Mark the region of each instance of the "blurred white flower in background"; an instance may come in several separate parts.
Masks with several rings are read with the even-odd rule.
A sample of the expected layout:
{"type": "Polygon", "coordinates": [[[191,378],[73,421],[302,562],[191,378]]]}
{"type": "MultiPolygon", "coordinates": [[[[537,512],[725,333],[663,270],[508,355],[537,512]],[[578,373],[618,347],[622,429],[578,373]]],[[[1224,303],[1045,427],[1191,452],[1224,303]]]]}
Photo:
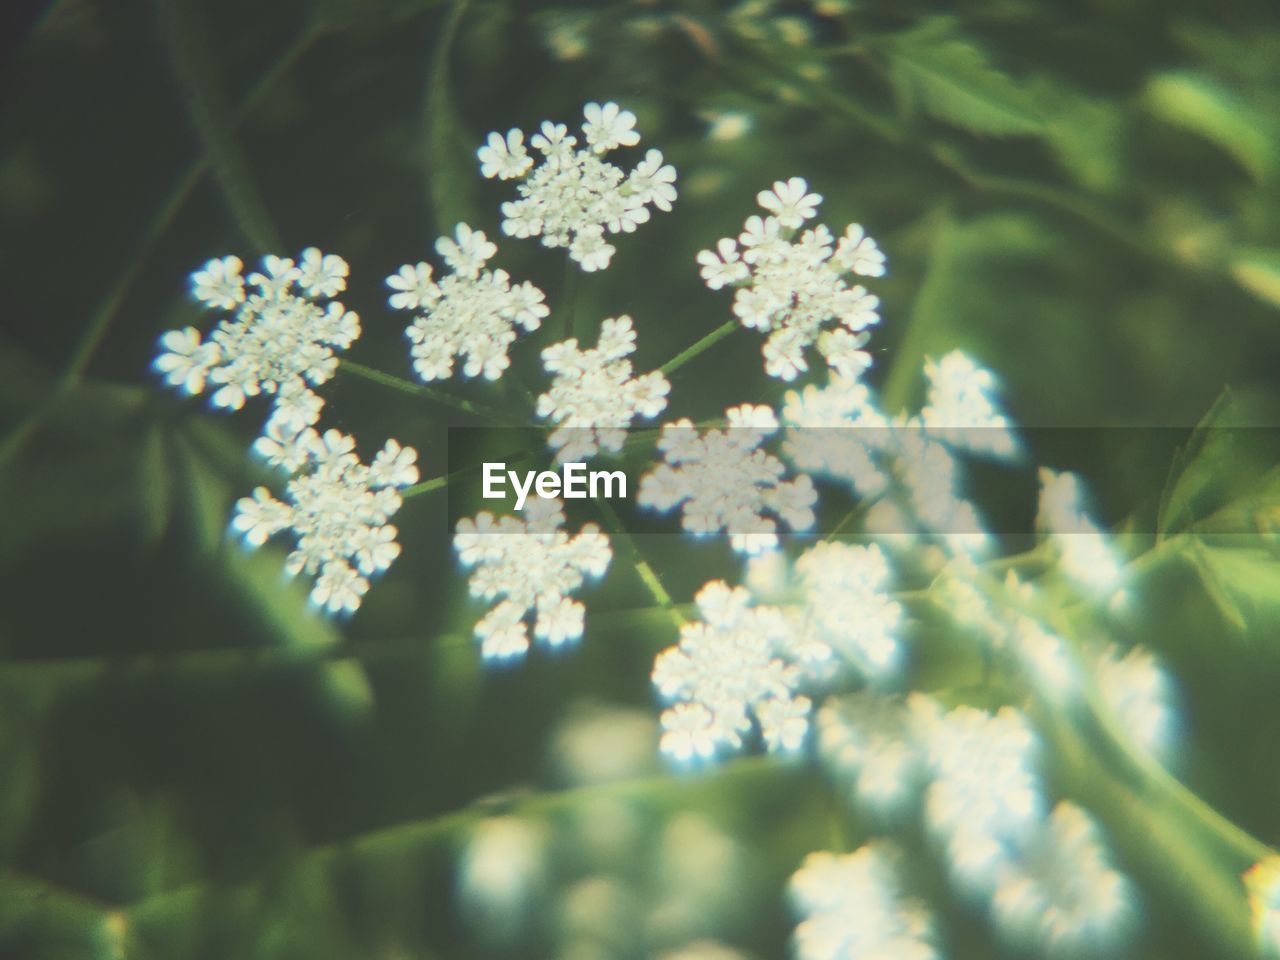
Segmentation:
{"type": "Polygon", "coordinates": [[[847,784],[860,807],[882,821],[895,820],[914,803],[924,783],[925,760],[922,748],[914,734],[910,709],[902,700],[864,691],[840,699],[830,698],[817,713],[816,719],[819,756],[837,780],[847,784]]]}
{"type": "Polygon", "coordinates": [[[475,934],[488,946],[511,947],[520,943],[544,892],[547,874],[550,836],[545,825],[529,818],[504,816],[482,820],[472,831],[459,862],[456,878],[460,912],[475,934]]]}
{"type": "Polygon", "coordinates": [[[1037,523],[1057,552],[1061,572],[1087,594],[1098,599],[1107,599],[1123,585],[1123,566],[1107,532],[1086,513],[1084,485],[1076,474],[1040,468],[1041,492],[1037,523]]]}
{"type": "Polygon", "coordinates": [[[1064,801],[1031,833],[1023,839],[1018,850],[999,871],[990,911],[997,931],[1014,951],[1029,951],[1052,960],[1082,960],[1120,955],[1126,950],[1138,918],[1131,882],[1111,866],[1109,854],[1094,819],[1077,805],[1064,801]]]}
{"type": "Polygon", "coordinates": [[[810,853],[790,881],[791,900],[800,919],[794,934],[794,955],[802,960],[937,960],[932,919],[918,903],[904,896],[896,865],[897,853],[887,842],[877,841],[845,856],[824,852],[810,853]]]}

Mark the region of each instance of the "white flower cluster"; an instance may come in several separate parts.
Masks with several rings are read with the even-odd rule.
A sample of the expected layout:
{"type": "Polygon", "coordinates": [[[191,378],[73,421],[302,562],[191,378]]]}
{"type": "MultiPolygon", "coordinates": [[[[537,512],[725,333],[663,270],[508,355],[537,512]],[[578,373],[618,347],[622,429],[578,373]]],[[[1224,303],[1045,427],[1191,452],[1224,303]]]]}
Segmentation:
{"type": "Polygon", "coordinates": [[[1123,955],[1137,918],[1131,881],[1114,869],[1095,819],[1079,806],[1063,800],[1026,840],[1016,857],[1007,861],[991,904],[993,922],[1013,952],[1035,951],[1051,960],[1123,955]]]}
{"type": "Polygon", "coordinates": [[[798,627],[805,637],[806,659],[850,665],[862,679],[872,682],[898,677],[902,669],[903,649],[898,634],[902,619],[902,607],[886,595],[892,572],[883,553],[877,545],[857,545],[829,542],[817,544],[799,557],[795,564],[803,598],[798,627]]]}
{"type": "Polygon", "coordinates": [[[779,428],[776,416],[768,406],[744,404],[726,411],[728,427],[702,433],[686,418],[664,425],[658,445],[665,459],[641,479],[638,503],[664,512],[682,504],[682,527],[698,536],[728,531],[733,549],[755,554],[777,545],[776,522],[764,512],[771,512],[794,530],[805,530],[813,524],[816,493],[807,475],[784,481],[785,467],[780,460],[758,447],[779,428]]]}
{"type": "Polygon", "coordinates": [[[639,143],[635,114],[610,102],[586,104],[582,132],[585,145],[579,149],[577,137],[568,134],[566,125],[546,121],[528,143],[544,157],[536,167],[524,144],[523,131],[513,128],[504,135],[494,131],[477,153],[484,178],[519,179],[519,200],[502,203],[504,234],[522,238],[538,236],[546,247],[567,247],[571,258],[586,272],[607,268],[616,249],[606,239],[606,234],[630,233],[651,217],[649,206],[668,212],[676,198],[674,167],[664,163],[661,152],[650,148],[641,162],[628,173],[602,156],[618,147],[631,147],[639,143]]]}
{"type": "Polygon", "coordinates": [[[927,402],[918,416],[889,418],[878,406],[870,389],[860,382],[833,374],[823,388],[813,385],[786,393],[781,417],[788,427],[783,451],[800,470],[831,476],[849,483],[858,496],[872,503],[866,518],[867,529],[888,534],[918,531],[941,535],[948,546],[971,551],[983,548],[989,542],[976,508],[959,494],[961,473],[959,453],[1009,459],[1018,452],[1006,417],[1000,413],[993,397],[994,377],[957,350],[936,362],[926,361],[924,372],[929,384],[927,402]]]}
{"type": "Polygon", "coordinates": [[[660,750],[679,761],[712,759],[721,749],[739,749],[751,727],[753,714],[770,751],[798,749],[807,731],[810,700],[794,693],[804,677],[791,649],[795,636],[781,610],[769,606],[752,607],[749,591],[716,580],[704,586],[695,598],[702,620],[681,627],[679,644],[660,653],[655,660],[651,679],[661,695],[674,703],[663,712],[660,750]]]}
{"type": "Polygon", "coordinates": [[[476,624],[475,631],[484,659],[505,660],[525,655],[530,645],[526,618],[532,613],[534,636],[553,649],[583,636],[585,607],[568,595],[580,587],[587,577],[603,575],[613,555],[607,537],[593,524],[585,524],[574,537],[561,529],[566,520],[558,500],[538,498],[531,502],[520,518],[509,516],[497,518],[487,512],[459,521],[453,543],[464,566],[475,568],[470,580],[471,595],[499,602],[476,624]]]}
{"type": "Polygon", "coordinates": [[[287,503],[274,498],[266,487],[257,487],[252,496],[240,499],[232,525],[251,547],[259,547],[277,533],[290,529],[297,543],[285,562],[288,574],[306,573],[317,576],[310,599],[332,613],[355,612],[368,588],[370,577],[387,569],[400,552],[396,527],[388,522],[402,504],[397,489],[418,482],[417,452],[390,439],[367,467],[358,460],[354,438],[331,428],[322,435],[310,427],[299,430],[275,420],[255,447],[271,463],[295,473],[286,486],[287,503]]]}
{"type": "Polygon", "coordinates": [[[891,826],[923,796],[923,815],[928,834],[944,854],[952,882],[962,897],[984,908],[1002,939],[1020,955],[1044,955],[1056,959],[1114,956],[1128,945],[1136,917],[1132,884],[1113,867],[1100,830],[1086,811],[1066,801],[1048,813],[1038,767],[1039,742],[1022,712],[1006,707],[993,714],[964,705],[946,712],[931,698],[914,693],[904,701],[867,692],[824,703],[817,716],[820,755],[839,782],[848,784],[860,807],[891,826]]]}
{"type": "Polygon", "coordinates": [[[1075,474],[1042,468],[1040,472],[1041,492],[1037,522],[1057,550],[1060,570],[1084,592],[1095,598],[1108,598],[1119,588],[1123,580],[1123,566],[1112,545],[1108,534],[1086,513],[1083,484],[1075,474]]]}
{"type": "Polygon", "coordinates": [[[816,214],[823,197],[809,192],[805,179],[794,177],[758,194],[757,200],[767,214],[749,216],[739,237],[719,239],[715,249],[701,251],[697,257],[703,279],[710,289],[735,286],[733,310],[744,326],[769,334],[763,348],[766,373],[789,381],[809,368],[803,351],[814,344],[835,373],[855,379],[871,361],[862,348],[867,339],[866,328],[879,322],[879,300],[858,283],[850,284],[850,277],[879,277],[885,273],[885,257],[859,224],[850,224],[838,242],[823,224],[796,232],[816,214]]]}
{"type": "Polygon", "coordinates": [[[459,222],[454,238],[442,237],[436,241],[436,250],[453,272],[435,281],[431,264],[404,265],[385,281],[394,292],[389,298],[391,308],[415,311],[414,321],[406,328],[415,370],[425,382],[451,377],[456,356],[464,358],[463,375],[498,380],[509,365],[508,349],[516,338],[516,326],[528,331],[537,329],[549,312],[543,292],[528,281],[514,286],[506,271],[485,269],[485,265],[497,252],[496,245],[488,241],[484,233],[459,222]]]}
{"type": "Polygon", "coordinates": [[[1161,761],[1168,760],[1178,740],[1179,722],[1173,679],[1151,652],[1141,647],[1136,646],[1122,653],[1113,646],[1103,650],[1096,660],[1095,680],[1102,699],[1115,716],[1119,725],[1135,744],[1161,761]]]}
{"type": "Polygon", "coordinates": [[[898,635],[904,611],[888,594],[892,572],[884,553],[877,544],[857,545],[838,542],[819,542],[801,554],[791,566],[779,550],[752,557],[747,566],[745,582],[755,599],[783,607],[796,635],[795,652],[809,674],[826,681],[851,675],[874,685],[900,677],[904,650],[898,635]]]}
{"type": "Polygon", "coordinates": [[[936,960],[939,955],[935,947],[932,920],[922,906],[904,896],[894,849],[882,841],[865,845],[851,854],[810,853],[790,881],[790,894],[796,910],[802,919],[794,931],[795,956],[801,960],[936,960]]]}
{"type": "Polygon", "coordinates": [[[1114,956],[1127,946],[1137,918],[1132,884],[1112,866],[1100,832],[1089,813],[1065,801],[1047,815],[1037,766],[1038,742],[1023,714],[1007,707],[992,715],[967,706],[921,721],[932,780],[925,795],[925,821],[933,837],[945,849],[954,882],[961,891],[987,905],[995,927],[1014,950],[1038,949],[1051,958],[1114,956]]]}
{"type": "Polygon", "coordinates": [[[303,250],[298,261],[274,256],[263,257],[261,271],[242,276],[243,261],[234,256],[212,259],[191,275],[192,296],[210,308],[231,312],[205,340],[193,326],[168,332],[159,339],[162,350],[153,363],[169,384],[196,395],[213,384],[212,404],[238,411],[248,398],[264,394],[274,398],[273,417],[301,427],[317,423],[323,402],[311,389],[332,378],[338,363],[335,350],[345,350],[361,334],[358,315],[330,299],[345,289],[349,267],[343,259],[311,247],[303,250]]]}
{"type": "Polygon", "coordinates": [[[811,700],[797,693],[803,684],[822,685],[849,671],[871,681],[893,674],[900,665],[898,630],[902,608],[885,593],[891,571],[879,547],[820,542],[796,560],[794,584],[789,582],[781,554],[767,554],[752,561],[748,577],[749,587],[730,587],[720,580],[707,583],[695,598],[703,620],[682,627],[679,644],[662,651],[655,660],[652,677],[659,693],[674,704],[663,712],[661,750],[678,760],[709,760],[722,751],[740,749],[754,717],[769,751],[790,751],[799,748],[808,732],[811,700]],[[753,606],[753,593],[778,602],[753,606]]]}
{"type": "Polygon", "coordinates": [[[911,703],[868,692],[862,692],[838,699],[830,697],[816,713],[818,751],[824,762],[838,780],[846,784],[861,807],[881,820],[892,820],[909,808],[918,794],[923,778],[923,758],[917,744],[910,707],[911,703]]]}
{"type": "Polygon", "coordinates": [[[615,453],[622,448],[628,428],[636,416],[652,418],[665,409],[670,385],[661,372],[654,371],[635,378],[629,356],[635,349],[636,334],[630,317],[624,316],[604,320],[595,349],[581,350],[575,338],[547,347],[542,353],[544,369],[554,377],[550,390],[537,399],[537,414],[559,425],[548,440],[562,462],[588,460],[601,449],[615,453]]]}

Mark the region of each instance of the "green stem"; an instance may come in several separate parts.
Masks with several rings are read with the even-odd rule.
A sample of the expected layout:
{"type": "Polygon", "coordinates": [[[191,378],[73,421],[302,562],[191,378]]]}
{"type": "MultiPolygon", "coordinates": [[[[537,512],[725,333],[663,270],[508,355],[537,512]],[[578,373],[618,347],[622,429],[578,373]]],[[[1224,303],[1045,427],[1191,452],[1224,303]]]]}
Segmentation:
{"type": "Polygon", "coordinates": [[[460,120],[454,106],[453,87],[450,73],[451,51],[470,0],[456,0],[452,4],[434,46],[428,71],[424,103],[424,126],[430,163],[428,171],[428,190],[439,233],[449,233],[457,223],[473,221],[470,192],[474,177],[474,168],[464,170],[459,159],[463,154],[459,147],[464,138],[460,120]]]}
{"type": "MultiPolygon", "coordinates": [[[[431,853],[443,843],[454,840],[491,816],[549,817],[599,800],[616,800],[684,807],[699,794],[714,796],[793,774],[770,757],[752,757],[725,762],[712,775],[695,779],[658,775],[542,793],[516,793],[501,797],[482,798],[469,806],[422,820],[401,823],[312,849],[294,865],[291,872],[302,878],[318,878],[330,870],[357,860],[377,860],[388,857],[408,859],[431,853]]],[[[134,925],[194,920],[203,909],[234,901],[253,906],[258,884],[249,884],[233,890],[220,889],[204,883],[194,883],[155,895],[131,905],[124,913],[134,925]]]]}
{"type": "Polygon", "coordinates": [[[562,301],[561,310],[563,317],[563,322],[562,326],[564,339],[574,338],[575,334],[575,322],[579,280],[579,270],[576,263],[566,256],[564,278],[561,295],[562,301]]]}
{"type": "Polygon", "coordinates": [[[383,386],[454,408],[497,425],[526,427],[530,425],[509,417],[500,410],[462,398],[434,388],[416,383],[343,357],[339,363],[341,369],[383,386]]]}
{"type": "Polygon", "coordinates": [[[898,346],[881,394],[881,406],[886,414],[893,415],[903,411],[911,398],[920,375],[920,365],[935,331],[951,312],[950,294],[955,289],[952,275],[956,267],[956,227],[949,214],[944,212],[939,220],[931,247],[925,277],[916,296],[902,341],[898,346]]]}
{"type": "MultiPolygon", "coordinates": [[[[25,443],[51,416],[60,397],[80,382],[92,359],[118,315],[127,296],[149,259],[150,255],[175,221],[190,195],[211,166],[207,147],[178,179],[148,223],[115,282],[92,316],[89,324],[70,357],[54,393],[17,424],[0,445],[0,465],[6,463],[21,450],[25,443]]],[[[239,124],[312,45],[318,33],[311,30],[300,35],[259,79],[250,92],[232,112],[231,123],[239,124]]]]}
{"type": "Polygon", "coordinates": [[[201,20],[200,11],[188,0],[156,0],[156,11],[174,74],[185,97],[192,122],[203,144],[219,186],[240,228],[261,254],[282,250],[282,238],[268,211],[252,175],[250,166],[234,136],[235,118],[218,78],[216,66],[208,46],[209,28],[201,20]]]}
{"type": "Polygon", "coordinates": [[[739,327],[739,322],[734,319],[725,322],[665,363],[657,369],[665,375],[670,374],[695,358],[726,337],[739,327]]]}
{"type": "Polygon", "coordinates": [[[633,537],[625,528],[613,507],[605,500],[597,498],[596,503],[605,521],[605,525],[616,541],[624,546],[631,558],[634,569],[654,599],[668,614],[673,623],[678,627],[682,627],[688,622],[680,606],[676,604],[652,567],[644,557],[633,537]]]}

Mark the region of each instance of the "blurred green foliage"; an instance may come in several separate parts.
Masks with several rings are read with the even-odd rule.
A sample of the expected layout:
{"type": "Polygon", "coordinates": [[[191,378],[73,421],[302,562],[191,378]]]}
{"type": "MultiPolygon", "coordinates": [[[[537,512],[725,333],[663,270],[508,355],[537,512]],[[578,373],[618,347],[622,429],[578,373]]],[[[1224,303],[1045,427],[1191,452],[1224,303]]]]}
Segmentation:
{"type": "MultiPolygon", "coordinates": [[[[1128,639],[1162,652],[1182,680],[1187,743],[1180,778],[1264,842],[1280,842],[1280,766],[1274,762],[1280,585],[1274,539],[1280,506],[1273,450],[1247,448],[1254,434],[1211,428],[1277,424],[1280,328],[1280,13],[1273,2],[1091,2],[1067,6],[1013,0],[586,4],[336,0],[111,2],[54,2],[5,70],[0,141],[0,255],[9,281],[0,368],[0,957],[407,958],[475,955],[454,911],[451,854],[468,825],[498,809],[570,810],[574,794],[546,792],[545,734],[575,697],[647,705],[651,654],[671,640],[669,624],[622,561],[592,598],[587,643],[568,656],[482,676],[468,635],[475,615],[448,549],[441,490],[409,500],[400,518],[406,552],[349,624],[319,619],[271,551],[245,555],[226,533],[231,503],[263,478],[246,454],[256,416],[222,417],[159,390],[147,369],[158,333],[194,321],[184,276],[209,256],[322,246],[353,263],[348,303],[365,321],[352,359],[408,377],[400,323],[385,310],[380,280],[462,218],[496,235],[504,189],[478,179],[472,152],[489,130],[575,118],[584,100],[619,100],[681,171],[677,209],[621,241],[613,268],[579,281],[578,316],[633,315],[642,332],[638,367],[656,367],[727,319],[727,304],[697,282],[693,254],[741,223],[758,188],[798,174],[824,195],[828,222],[861,221],[889,254],[875,372],[895,405],[910,405],[921,358],[961,346],[1002,375],[1009,409],[1025,425],[1185,426],[1189,441],[1172,466],[1102,438],[1076,462],[1110,521],[1159,532],[1128,639]],[[1255,523],[1261,537],[1215,536],[1214,519],[1255,523]]],[[[733,771],[693,780],[657,776],[615,788],[649,810],[695,807],[734,827],[764,852],[774,891],[807,851],[831,842],[821,815],[777,829],[787,809],[830,806],[819,776],[780,768],[734,790],[733,771]]],[[[444,474],[445,427],[475,419],[441,404],[342,376],[326,389],[341,427],[374,444],[391,435],[422,450],[426,478],[444,474]]],[[[673,375],[673,410],[700,418],[741,400],[778,400],[750,334],[735,334],[673,375]]],[[[1238,956],[1156,891],[1143,957],[1238,956]]],[[[679,604],[708,576],[733,569],[723,549],[646,541],[679,604]]],[[[515,241],[502,247],[501,265],[559,296],[563,258],[515,241]]],[[[765,957],[783,952],[788,922],[779,897],[741,945],[765,957]]],[[[954,910],[953,956],[989,957],[992,943],[954,910]]],[[[515,350],[514,382],[535,383],[537,347],[559,334],[551,328],[515,350]]],[[[500,406],[500,387],[448,383],[453,395],[500,406]]]]}

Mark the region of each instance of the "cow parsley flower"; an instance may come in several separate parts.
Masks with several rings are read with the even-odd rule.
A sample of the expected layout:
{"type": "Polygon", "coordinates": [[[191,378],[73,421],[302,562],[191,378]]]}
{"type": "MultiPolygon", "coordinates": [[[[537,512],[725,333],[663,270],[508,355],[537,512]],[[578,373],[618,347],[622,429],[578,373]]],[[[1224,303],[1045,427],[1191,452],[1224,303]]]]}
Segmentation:
{"type": "Polygon", "coordinates": [[[722,238],[713,250],[701,251],[697,257],[703,279],[710,289],[735,286],[733,311],[744,326],[769,334],[763,348],[766,373],[789,381],[809,368],[804,349],[815,345],[833,370],[854,380],[871,361],[862,348],[867,339],[866,328],[879,322],[878,299],[859,284],[850,282],[850,277],[878,277],[884,274],[884,257],[858,224],[851,224],[838,243],[826,227],[820,225],[796,232],[815,215],[823,197],[809,192],[805,179],[794,177],[760,193],[756,199],[767,215],[749,217],[737,239],[722,238]]]}
{"type": "Polygon", "coordinates": [[[326,383],[335,373],[338,361],[335,351],[346,349],[360,334],[359,316],[330,299],[345,289],[348,267],[342,258],[307,247],[298,261],[269,255],[262,260],[262,271],[242,277],[243,262],[235,256],[212,259],[191,275],[192,296],[212,309],[230,312],[205,339],[193,326],[163,334],[154,366],[168,384],[195,395],[211,388],[213,405],[238,411],[248,398],[264,394],[274,398],[272,419],[280,419],[300,428],[317,422],[323,402],[310,388],[326,383]]]}
{"type": "Polygon", "coordinates": [[[1040,472],[1041,491],[1037,524],[1046,534],[1058,553],[1059,568],[1066,577],[1092,597],[1104,598],[1114,593],[1122,584],[1123,568],[1106,532],[1086,513],[1084,484],[1075,474],[1042,468],[1040,472]]]}
{"type": "Polygon", "coordinates": [[[400,552],[396,527],[388,522],[403,502],[396,489],[418,482],[417,452],[390,439],[369,466],[359,462],[353,437],[331,429],[322,435],[312,428],[292,429],[277,422],[273,432],[261,439],[255,448],[273,464],[296,472],[286,485],[286,502],[275,499],[266,487],[257,487],[252,496],[240,499],[232,525],[251,547],[259,547],[276,534],[289,529],[297,542],[284,567],[289,574],[307,573],[316,577],[310,600],[332,613],[355,612],[368,589],[370,577],[387,569],[400,552]]]}
{"type": "Polygon", "coordinates": [[[607,234],[630,233],[651,217],[650,207],[668,212],[676,198],[676,172],[658,150],[649,149],[641,162],[629,172],[605,160],[604,155],[619,147],[632,147],[639,143],[635,115],[610,101],[602,105],[590,102],[584,107],[583,147],[564,125],[546,121],[528,143],[544,157],[536,167],[524,144],[524,133],[514,127],[505,136],[494,131],[477,153],[483,177],[522,181],[518,187],[519,199],[502,203],[504,234],[521,238],[537,236],[546,247],[568,247],[570,257],[588,272],[607,268],[616,249],[605,240],[607,234]]]}
{"type": "Polygon", "coordinates": [[[992,921],[1011,948],[1019,953],[1030,952],[1055,960],[1123,955],[1137,920],[1132,883],[1111,866],[1109,853],[1093,818],[1077,805],[1063,801],[1019,846],[1017,852],[1000,871],[991,904],[992,921]]]}
{"type": "Polygon", "coordinates": [[[753,715],[770,751],[790,751],[799,747],[808,729],[809,698],[795,694],[804,674],[791,657],[792,631],[782,611],[770,606],[753,607],[748,590],[716,581],[706,584],[695,598],[702,620],[681,627],[679,644],[662,651],[655,660],[651,679],[661,695],[674,704],[662,713],[660,750],[679,761],[710,759],[723,750],[738,750],[751,727],[753,715]]]}
{"type": "Polygon", "coordinates": [[[898,634],[902,619],[902,606],[890,598],[887,589],[892,575],[887,560],[878,546],[828,542],[815,545],[798,558],[795,565],[803,598],[801,630],[807,641],[808,657],[850,666],[863,678],[874,681],[896,676],[902,667],[903,651],[898,634]]]}
{"type": "Polygon", "coordinates": [[[818,710],[816,721],[819,755],[837,780],[848,785],[853,796],[864,809],[882,819],[893,817],[913,802],[923,784],[924,756],[913,726],[912,710],[900,700],[871,692],[865,691],[838,700],[830,699],[818,710]]]}
{"type": "Polygon", "coordinates": [[[833,374],[825,386],[807,385],[803,390],[786,393],[781,416],[788,427],[782,450],[797,468],[848,482],[859,497],[871,503],[866,520],[867,529],[882,533],[900,533],[918,530],[940,536],[948,547],[963,554],[982,550],[989,542],[976,507],[961,495],[963,469],[960,454],[1007,458],[1017,452],[1006,420],[991,398],[992,379],[963,354],[952,353],[939,364],[926,362],[926,374],[931,384],[928,402],[919,416],[890,418],[878,408],[873,393],[865,384],[833,374]]]}
{"type": "Polygon", "coordinates": [[[1102,699],[1114,714],[1120,726],[1137,745],[1162,761],[1166,759],[1176,743],[1179,724],[1172,678],[1151,652],[1141,647],[1134,647],[1122,654],[1115,647],[1108,647],[1096,659],[1095,680],[1102,699]]]}
{"type": "Polygon", "coordinates": [[[1018,451],[1011,429],[1011,421],[1000,411],[995,397],[996,379],[991,372],[979,366],[962,351],[954,350],[937,361],[926,359],[924,373],[929,386],[927,400],[919,419],[928,433],[954,448],[999,459],[1011,459],[1018,451]]]}
{"type": "Polygon", "coordinates": [[[519,518],[511,516],[496,518],[487,511],[459,521],[453,542],[463,566],[475,568],[470,580],[470,595],[497,602],[475,626],[475,637],[480,641],[482,658],[501,661],[525,655],[530,645],[527,620],[531,620],[535,637],[551,649],[579,639],[584,633],[585,606],[568,596],[582,585],[587,577],[599,577],[607,568],[613,554],[607,537],[594,524],[585,524],[575,536],[560,529],[566,520],[559,501],[539,498],[532,501],[519,518]]]}
{"type": "Polygon", "coordinates": [[[514,286],[506,271],[485,269],[485,265],[498,251],[483,233],[459,222],[453,238],[443,236],[436,241],[436,250],[450,268],[451,274],[435,281],[431,264],[404,265],[385,281],[394,292],[389,298],[391,308],[414,311],[416,316],[406,330],[416,372],[425,382],[451,377],[456,356],[464,358],[463,373],[467,378],[482,375],[489,380],[498,380],[509,365],[508,349],[516,338],[516,327],[532,332],[549,313],[544,293],[528,281],[514,286]]]}
{"type": "Polygon", "coordinates": [[[581,350],[575,338],[556,344],[542,351],[544,369],[555,376],[550,390],[537,399],[537,414],[559,425],[548,440],[561,461],[585,461],[602,449],[613,453],[621,449],[629,426],[637,415],[651,419],[665,408],[670,385],[661,372],[654,371],[635,378],[629,356],[635,349],[636,336],[630,317],[624,316],[604,320],[595,349],[581,350]]]}
{"type": "Polygon", "coordinates": [[[1038,741],[1023,714],[1007,706],[993,715],[964,705],[931,720],[921,716],[931,780],[925,796],[925,822],[931,834],[946,852],[952,878],[961,891],[987,900],[1018,841],[1039,826],[1044,814],[1044,798],[1037,769],[1038,741]]]}
{"type": "Polygon", "coordinates": [[[800,960],[891,960],[938,960],[932,921],[925,909],[904,895],[896,861],[896,851],[884,841],[876,841],[844,856],[823,851],[809,854],[790,882],[790,894],[796,911],[802,918],[794,933],[795,956],[800,960]]]}
{"type": "Polygon", "coordinates": [[[814,523],[813,505],[817,497],[808,475],[784,481],[785,467],[777,458],[758,447],[779,425],[771,408],[746,404],[727,410],[728,427],[700,433],[688,418],[664,425],[658,445],[665,459],[641,479],[638,503],[664,512],[681,505],[683,529],[700,536],[724,531],[729,533],[733,549],[754,554],[777,545],[776,521],[764,513],[772,513],[793,530],[806,530],[814,523]]]}

